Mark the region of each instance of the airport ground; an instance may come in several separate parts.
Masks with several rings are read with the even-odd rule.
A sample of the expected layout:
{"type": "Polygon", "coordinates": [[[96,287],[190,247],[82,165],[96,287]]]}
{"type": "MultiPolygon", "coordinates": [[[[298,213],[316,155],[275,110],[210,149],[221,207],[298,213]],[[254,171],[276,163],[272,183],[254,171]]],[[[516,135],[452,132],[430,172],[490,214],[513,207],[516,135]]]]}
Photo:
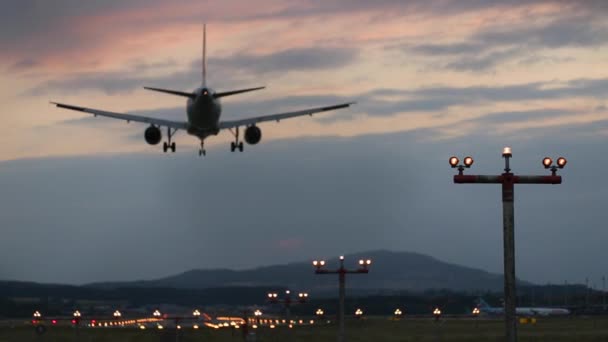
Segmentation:
{"type": "MultiPolygon", "coordinates": [[[[360,321],[352,320],[347,322],[347,341],[384,341],[393,342],[417,341],[421,342],[448,341],[454,342],[467,341],[502,341],[504,322],[498,319],[446,318],[437,323],[432,318],[416,319],[403,319],[399,321],[393,321],[378,317],[373,317],[360,321]]],[[[231,328],[221,329],[203,329],[195,330],[183,329],[179,331],[180,336],[176,338],[175,331],[170,329],[160,330],[152,329],[140,330],[136,328],[92,328],[52,327],[43,335],[36,335],[32,327],[23,325],[14,328],[4,327],[0,328],[0,342],[32,341],[39,342],[51,341],[56,342],[93,342],[114,341],[119,342],[218,341],[243,341],[242,332],[231,328]]],[[[535,324],[528,323],[518,325],[520,341],[548,342],[553,341],[608,341],[608,317],[579,317],[538,318],[535,324]]],[[[286,327],[257,329],[255,341],[336,341],[337,326],[333,325],[302,326],[292,329],[286,327]]]]}

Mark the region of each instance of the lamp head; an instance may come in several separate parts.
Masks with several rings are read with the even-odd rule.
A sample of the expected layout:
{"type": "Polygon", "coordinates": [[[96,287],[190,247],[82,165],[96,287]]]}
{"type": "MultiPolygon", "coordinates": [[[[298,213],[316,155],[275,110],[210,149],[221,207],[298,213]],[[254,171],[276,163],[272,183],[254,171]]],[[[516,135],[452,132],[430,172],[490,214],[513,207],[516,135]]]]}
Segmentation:
{"type": "Polygon", "coordinates": [[[469,156],[468,156],[464,158],[464,163],[465,167],[469,168],[474,162],[473,158],[469,156]]]}
{"type": "Polygon", "coordinates": [[[507,158],[512,157],[512,151],[511,147],[504,147],[503,149],[502,156],[507,158]]]}
{"type": "Polygon", "coordinates": [[[567,162],[566,158],[562,157],[559,157],[557,160],[557,165],[560,169],[566,167],[564,166],[568,163],[567,162]]]}
{"type": "Polygon", "coordinates": [[[544,159],[543,157],[542,163],[545,169],[546,167],[546,169],[550,168],[553,162],[551,158],[549,157],[545,157],[544,159]]]}
{"type": "Polygon", "coordinates": [[[459,160],[457,157],[453,156],[449,158],[449,163],[452,168],[456,168],[458,166],[459,160]]]}

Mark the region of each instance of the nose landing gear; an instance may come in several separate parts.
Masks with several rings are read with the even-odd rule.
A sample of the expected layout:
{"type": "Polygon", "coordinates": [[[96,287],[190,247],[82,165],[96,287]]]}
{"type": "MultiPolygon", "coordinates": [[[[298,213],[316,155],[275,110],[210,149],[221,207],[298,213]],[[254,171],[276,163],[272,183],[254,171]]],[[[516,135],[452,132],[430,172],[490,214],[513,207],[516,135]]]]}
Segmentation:
{"type": "Polygon", "coordinates": [[[201,146],[199,150],[199,156],[205,156],[206,154],[206,150],[204,148],[204,143],[201,139],[201,146]]]}

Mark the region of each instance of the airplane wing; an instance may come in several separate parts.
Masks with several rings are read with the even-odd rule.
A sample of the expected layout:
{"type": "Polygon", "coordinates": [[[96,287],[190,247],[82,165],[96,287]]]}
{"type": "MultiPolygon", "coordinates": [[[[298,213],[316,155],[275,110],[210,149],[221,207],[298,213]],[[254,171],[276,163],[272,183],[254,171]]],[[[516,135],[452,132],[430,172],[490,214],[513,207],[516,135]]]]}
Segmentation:
{"type": "Polygon", "coordinates": [[[117,119],[123,120],[129,122],[131,121],[145,123],[160,126],[186,130],[189,126],[187,122],[182,122],[160,119],[143,116],[128,114],[118,113],[71,105],[59,103],[50,102],[60,108],[68,109],[87,113],[91,114],[95,116],[102,116],[117,119]]]}
{"type": "Polygon", "coordinates": [[[343,108],[346,108],[355,103],[356,102],[350,102],[341,104],[323,107],[312,108],[303,110],[267,115],[258,116],[244,119],[229,121],[223,121],[219,123],[219,129],[226,129],[235,128],[235,127],[252,125],[257,123],[269,121],[275,121],[279,122],[280,120],[306,115],[311,115],[322,112],[335,110],[343,108]]]}

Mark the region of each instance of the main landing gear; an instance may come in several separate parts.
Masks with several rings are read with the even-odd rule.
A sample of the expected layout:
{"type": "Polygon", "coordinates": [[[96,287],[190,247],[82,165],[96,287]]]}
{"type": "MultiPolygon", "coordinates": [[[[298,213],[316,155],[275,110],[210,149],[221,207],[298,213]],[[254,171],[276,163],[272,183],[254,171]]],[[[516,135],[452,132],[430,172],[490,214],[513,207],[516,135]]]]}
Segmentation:
{"type": "Polygon", "coordinates": [[[176,146],[175,142],[171,142],[171,139],[173,135],[177,132],[177,129],[173,129],[173,130],[169,127],[167,127],[167,130],[168,142],[164,142],[163,145],[163,152],[165,153],[170,149],[173,154],[176,150],[176,146]]]}
{"type": "Polygon", "coordinates": [[[206,154],[206,150],[204,148],[204,141],[201,140],[201,146],[199,150],[199,156],[205,156],[206,154]]]}
{"type": "Polygon", "coordinates": [[[243,152],[244,148],[243,142],[241,141],[239,141],[239,129],[238,125],[235,129],[235,132],[231,131],[235,137],[235,141],[233,142],[231,142],[231,152],[233,152],[237,149],[241,152],[243,152]]]}

